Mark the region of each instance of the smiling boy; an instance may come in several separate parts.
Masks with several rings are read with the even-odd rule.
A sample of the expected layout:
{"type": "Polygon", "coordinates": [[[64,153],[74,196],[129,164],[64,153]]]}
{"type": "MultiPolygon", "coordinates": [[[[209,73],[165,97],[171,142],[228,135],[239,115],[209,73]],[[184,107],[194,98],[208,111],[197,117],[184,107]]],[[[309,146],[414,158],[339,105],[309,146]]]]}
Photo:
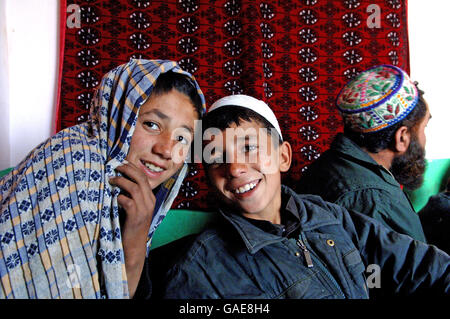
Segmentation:
{"type": "Polygon", "coordinates": [[[281,183],[281,173],[288,171],[293,153],[288,142],[284,141],[274,114],[264,102],[245,95],[233,95],[221,99],[213,104],[203,122],[204,136],[204,161],[207,177],[219,200],[220,223],[206,230],[196,238],[183,258],[170,269],[166,279],[165,298],[369,298],[364,270],[369,265],[374,264],[380,267],[381,285],[384,292],[406,295],[423,291],[444,294],[450,292],[450,257],[435,247],[415,241],[411,238],[391,231],[377,221],[359,213],[351,212],[342,207],[324,201],[318,196],[297,194],[281,183]]]}
{"type": "MultiPolygon", "coordinates": [[[[267,220],[275,224],[280,224],[281,191],[280,193],[281,182],[279,172],[286,172],[289,168],[291,160],[291,148],[289,143],[281,141],[281,132],[274,115],[271,121],[277,125],[276,132],[270,132],[271,126],[261,115],[258,119],[261,123],[253,121],[245,121],[241,123],[225,121],[218,121],[214,123],[204,122],[207,128],[204,135],[204,139],[211,142],[206,143],[211,152],[204,152],[205,162],[209,178],[224,204],[236,207],[244,217],[259,220],[267,220]],[[210,134],[208,128],[214,128],[216,135],[210,134]]],[[[228,111],[232,117],[246,116],[250,117],[256,115],[250,113],[248,109],[234,108],[228,111]]],[[[251,100],[257,108],[264,110],[266,106],[263,101],[251,100]]],[[[235,103],[236,97],[232,96],[222,99],[222,103],[235,103]]],[[[241,96],[241,99],[245,100],[250,98],[241,96]]],[[[220,105],[216,103],[211,110],[220,105]]]]}

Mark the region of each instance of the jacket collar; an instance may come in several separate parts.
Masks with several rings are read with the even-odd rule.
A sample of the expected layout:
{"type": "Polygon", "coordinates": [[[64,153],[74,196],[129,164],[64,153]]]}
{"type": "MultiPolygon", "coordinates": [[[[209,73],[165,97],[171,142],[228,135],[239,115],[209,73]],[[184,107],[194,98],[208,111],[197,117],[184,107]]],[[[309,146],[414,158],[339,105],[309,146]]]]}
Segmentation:
{"type": "MultiPolygon", "coordinates": [[[[283,185],[282,190],[283,197],[282,205],[284,205],[284,209],[289,210],[295,214],[295,211],[297,213],[300,221],[300,231],[309,231],[322,226],[340,223],[331,213],[321,208],[320,209],[309,207],[312,204],[307,201],[303,200],[303,195],[296,194],[295,192],[288,187],[283,185]]],[[[250,254],[254,254],[255,253],[265,246],[285,240],[286,238],[274,234],[268,233],[257,227],[239,214],[226,210],[220,209],[220,212],[225,219],[232,224],[244,242],[250,254]]],[[[282,214],[286,212],[282,210],[282,214]]]]}
{"type": "Polygon", "coordinates": [[[400,185],[395,179],[391,172],[383,166],[379,164],[365,151],[350,139],[343,134],[339,132],[330,146],[330,150],[341,153],[345,157],[349,158],[353,161],[358,162],[364,166],[369,166],[372,170],[377,171],[384,181],[390,184],[400,187],[400,185]]]}

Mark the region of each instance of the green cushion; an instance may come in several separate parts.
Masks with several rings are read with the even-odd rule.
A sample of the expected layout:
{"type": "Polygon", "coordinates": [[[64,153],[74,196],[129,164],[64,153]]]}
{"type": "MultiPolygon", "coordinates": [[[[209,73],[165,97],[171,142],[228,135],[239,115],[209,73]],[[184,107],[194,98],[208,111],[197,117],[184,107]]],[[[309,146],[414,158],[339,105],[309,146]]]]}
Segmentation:
{"type": "Polygon", "coordinates": [[[6,168],[8,169],[1,170],[0,173],[0,178],[9,173],[13,168],[6,168]]]}
{"type": "Polygon", "coordinates": [[[412,204],[417,212],[423,208],[427,202],[430,196],[436,195],[436,194],[445,190],[446,183],[450,175],[450,159],[436,159],[434,160],[427,160],[427,164],[426,171],[424,177],[424,182],[422,186],[414,191],[406,191],[410,198],[412,204]]]}
{"type": "Polygon", "coordinates": [[[218,217],[218,213],[206,212],[202,211],[184,210],[173,209],[169,211],[167,215],[158,227],[154,234],[152,241],[151,250],[191,234],[199,233],[218,217]]]}

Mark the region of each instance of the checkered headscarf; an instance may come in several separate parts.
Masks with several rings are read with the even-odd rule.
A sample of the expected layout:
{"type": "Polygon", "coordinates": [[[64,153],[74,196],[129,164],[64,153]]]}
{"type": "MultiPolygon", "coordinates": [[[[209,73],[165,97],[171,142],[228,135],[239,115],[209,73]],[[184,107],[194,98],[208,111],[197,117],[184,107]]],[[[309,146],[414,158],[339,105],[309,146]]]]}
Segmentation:
{"type": "MultiPolygon", "coordinates": [[[[93,99],[89,122],[64,129],[32,150],[27,157],[0,181],[0,298],[129,298],[119,220],[119,210],[117,199],[120,189],[107,183],[108,178],[116,175],[115,169],[127,156],[140,106],[147,100],[159,75],[170,70],[185,74],[193,80],[205,106],[204,98],[194,78],[189,74],[181,70],[175,62],[158,60],[133,60],[106,73],[93,99]]],[[[156,196],[157,201],[154,217],[149,231],[148,244],[149,248],[153,233],[166,214],[178,192],[187,170],[186,163],[175,175],[162,185],[156,196]]]]}

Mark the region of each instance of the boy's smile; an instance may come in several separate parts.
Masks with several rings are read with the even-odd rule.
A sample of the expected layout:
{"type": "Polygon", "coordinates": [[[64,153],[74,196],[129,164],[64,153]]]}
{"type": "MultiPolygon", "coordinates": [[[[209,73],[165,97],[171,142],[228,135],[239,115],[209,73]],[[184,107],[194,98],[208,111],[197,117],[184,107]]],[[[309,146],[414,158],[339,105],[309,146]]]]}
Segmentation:
{"type": "Polygon", "coordinates": [[[252,193],[252,192],[259,184],[259,179],[258,181],[254,181],[241,186],[236,188],[234,191],[236,194],[240,194],[243,197],[248,195],[252,193]]]}
{"type": "Polygon", "coordinates": [[[255,219],[268,220],[279,224],[279,214],[281,203],[281,179],[280,172],[289,170],[291,156],[291,150],[288,143],[284,142],[280,145],[276,145],[266,131],[260,130],[261,126],[257,121],[242,121],[240,125],[233,124],[220,135],[213,136],[210,142],[206,141],[206,144],[211,151],[211,157],[212,163],[206,165],[207,174],[212,185],[223,201],[228,205],[236,208],[246,217],[255,219]]]}

